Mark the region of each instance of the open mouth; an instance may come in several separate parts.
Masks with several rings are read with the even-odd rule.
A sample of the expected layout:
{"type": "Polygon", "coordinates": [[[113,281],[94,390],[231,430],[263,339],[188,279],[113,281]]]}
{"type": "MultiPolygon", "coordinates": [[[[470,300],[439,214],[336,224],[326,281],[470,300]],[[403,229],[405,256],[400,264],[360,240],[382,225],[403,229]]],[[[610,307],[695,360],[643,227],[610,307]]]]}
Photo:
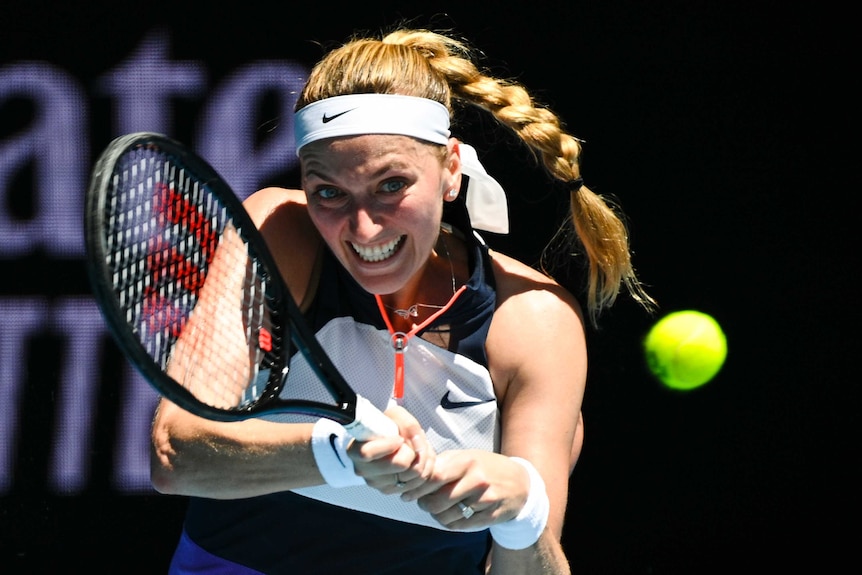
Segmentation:
{"type": "Polygon", "coordinates": [[[404,237],[403,235],[386,243],[371,247],[362,246],[352,242],[351,245],[354,250],[361,259],[367,262],[377,262],[385,260],[392,256],[397,250],[404,237]]]}

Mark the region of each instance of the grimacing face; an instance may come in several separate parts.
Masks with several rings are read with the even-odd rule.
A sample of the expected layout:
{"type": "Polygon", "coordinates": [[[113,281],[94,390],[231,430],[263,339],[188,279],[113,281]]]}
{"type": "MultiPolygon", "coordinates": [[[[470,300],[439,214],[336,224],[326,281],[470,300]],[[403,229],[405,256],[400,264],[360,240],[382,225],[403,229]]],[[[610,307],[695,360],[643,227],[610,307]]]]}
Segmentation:
{"type": "Polygon", "coordinates": [[[388,294],[415,287],[436,243],[440,228],[443,202],[447,191],[460,185],[460,165],[455,140],[450,141],[445,161],[441,162],[439,147],[407,136],[395,135],[362,135],[339,137],[316,141],[304,147],[301,153],[302,186],[306,193],[310,217],[327,244],[342,264],[365,290],[371,293],[388,294]]]}

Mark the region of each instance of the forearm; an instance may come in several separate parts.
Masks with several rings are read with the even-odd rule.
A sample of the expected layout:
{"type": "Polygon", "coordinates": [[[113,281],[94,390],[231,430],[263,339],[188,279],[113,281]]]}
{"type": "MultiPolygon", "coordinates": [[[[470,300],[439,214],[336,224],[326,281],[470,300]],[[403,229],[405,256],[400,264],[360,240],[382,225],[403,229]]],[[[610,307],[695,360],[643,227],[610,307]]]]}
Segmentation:
{"type": "Polygon", "coordinates": [[[222,499],[241,498],[276,492],[323,483],[310,447],[311,425],[277,423],[259,420],[251,420],[234,423],[211,422],[192,415],[167,402],[163,402],[154,420],[151,459],[151,474],[153,486],[161,493],[198,496],[222,499]]]}
{"type": "Polygon", "coordinates": [[[516,518],[508,522],[490,527],[494,542],[491,556],[493,560],[488,573],[496,575],[566,575],[570,573],[568,562],[560,543],[567,499],[567,491],[561,487],[561,481],[552,481],[546,486],[534,467],[527,465],[531,475],[530,492],[524,505],[516,518]],[[547,513],[547,522],[535,541],[536,531],[542,524],[538,519],[547,513]],[[535,542],[525,547],[531,540],[535,542]]]}
{"type": "Polygon", "coordinates": [[[491,555],[488,575],[569,575],[571,572],[569,564],[560,544],[549,530],[546,530],[535,544],[525,549],[519,550],[509,550],[494,543],[491,555]]]}

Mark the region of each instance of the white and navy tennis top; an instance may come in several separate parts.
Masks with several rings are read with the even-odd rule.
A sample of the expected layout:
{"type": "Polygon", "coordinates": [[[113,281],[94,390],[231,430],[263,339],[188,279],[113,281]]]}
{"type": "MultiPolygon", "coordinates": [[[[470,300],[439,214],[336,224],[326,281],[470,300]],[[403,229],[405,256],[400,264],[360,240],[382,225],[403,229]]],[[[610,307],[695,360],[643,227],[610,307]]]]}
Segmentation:
{"type": "MultiPolygon", "coordinates": [[[[184,530],[171,567],[171,574],[330,574],[334,573],[436,575],[483,574],[490,543],[489,531],[457,532],[446,530],[413,502],[404,502],[396,495],[385,495],[367,486],[336,488],[324,485],[240,500],[190,499],[184,530]]],[[[466,291],[425,331],[446,328],[449,332],[449,349],[442,349],[414,335],[409,341],[405,356],[405,391],[402,405],[418,419],[437,453],[453,449],[499,450],[499,410],[487,365],[485,342],[495,306],[495,290],[488,249],[475,235],[468,235],[471,275],[466,291]]],[[[389,402],[394,368],[394,353],[389,333],[372,294],[365,292],[326,250],[318,292],[306,316],[329,357],[355,390],[382,410],[389,402]]],[[[292,359],[288,378],[291,397],[296,396],[298,382],[304,382],[303,391],[313,398],[325,392],[300,354],[292,359]]],[[[284,421],[312,421],[305,416],[292,416],[284,421]]]]}

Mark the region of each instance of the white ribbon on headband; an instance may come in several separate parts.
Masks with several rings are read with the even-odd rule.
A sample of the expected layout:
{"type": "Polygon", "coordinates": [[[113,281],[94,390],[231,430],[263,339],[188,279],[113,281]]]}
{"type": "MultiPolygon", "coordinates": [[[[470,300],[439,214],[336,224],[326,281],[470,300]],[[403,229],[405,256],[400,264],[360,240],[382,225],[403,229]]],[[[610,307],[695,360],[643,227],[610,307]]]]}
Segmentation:
{"type": "MultiPolygon", "coordinates": [[[[394,134],[408,136],[443,145],[447,143],[450,137],[448,109],[438,102],[429,99],[403,95],[370,93],[372,94],[350,94],[328,98],[314,102],[297,111],[294,116],[294,133],[297,156],[302,147],[317,140],[343,136],[369,134],[394,134]]],[[[472,225],[475,229],[504,234],[509,232],[508,210],[505,192],[498,182],[488,174],[482,165],[474,148],[464,143],[460,143],[462,170],[469,179],[465,201],[472,225]]]]}
{"type": "Polygon", "coordinates": [[[469,177],[465,201],[473,228],[506,235],[509,231],[508,206],[505,192],[500,184],[488,174],[479,160],[476,150],[471,146],[463,142],[459,144],[462,172],[469,177]]]}

